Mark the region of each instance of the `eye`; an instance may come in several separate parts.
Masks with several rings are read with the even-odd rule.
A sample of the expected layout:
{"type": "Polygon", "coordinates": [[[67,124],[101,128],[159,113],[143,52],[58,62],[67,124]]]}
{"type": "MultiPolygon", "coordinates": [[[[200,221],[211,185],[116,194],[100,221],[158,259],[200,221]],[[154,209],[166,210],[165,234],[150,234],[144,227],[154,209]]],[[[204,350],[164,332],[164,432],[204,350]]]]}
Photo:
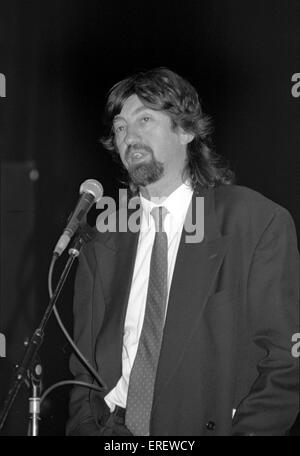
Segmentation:
{"type": "Polygon", "coordinates": [[[116,134],[123,133],[121,132],[125,131],[126,126],[124,125],[116,125],[118,126],[114,126],[114,130],[116,134]]]}
{"type": "Polygon", "coordinates": [[[151,119],[149,116],[143,116],[141,119],[142,122],[145,123],[149,122],[151,119]]]}

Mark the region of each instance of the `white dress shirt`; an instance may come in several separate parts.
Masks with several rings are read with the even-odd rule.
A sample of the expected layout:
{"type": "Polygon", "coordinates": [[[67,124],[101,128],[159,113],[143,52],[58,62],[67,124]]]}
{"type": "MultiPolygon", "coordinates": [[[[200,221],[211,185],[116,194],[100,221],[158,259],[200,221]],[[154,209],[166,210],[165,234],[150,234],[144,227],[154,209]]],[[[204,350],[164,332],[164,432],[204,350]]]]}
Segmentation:
{"type": "Polygon", "coordinates": [[[150,201],[141,196],[142,217],[132,282],[125,321],[123,339],[122,362],[122,375],[114,388],[105,396],[105,400],[111,411],[113,411],[116,405],[126,408],[127,395],[130,374],[137,351],[140,336],[142,328],[145,310],[150,269],[150,263],[151,255],[155,234],[155,225],[154,220],[150,213],[153,207],[161,205],[165,207],[168,211],[164,221],[164,228],[167,234],[168,240],[168,298],[182,231],[186,214],[192,198],[193,190],[187,182],[180,186],[164,200],[160,202],[155,198],[150,201]]]}

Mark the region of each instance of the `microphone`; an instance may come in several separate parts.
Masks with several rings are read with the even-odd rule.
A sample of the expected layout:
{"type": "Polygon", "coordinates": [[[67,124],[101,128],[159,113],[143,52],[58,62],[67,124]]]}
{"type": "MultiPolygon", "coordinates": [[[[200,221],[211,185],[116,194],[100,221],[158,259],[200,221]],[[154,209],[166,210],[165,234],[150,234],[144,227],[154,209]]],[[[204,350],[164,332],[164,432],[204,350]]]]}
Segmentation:
{"type": "Polygon", "coordinates": [[[63,233],[59,239],[55,247],[54,252],[57,256],[61,255],[69,243],[72,237],[77,230],[80,224],[85,218],[92,205],[100,200],[103,194],[103,188],[101,184],[96,180],[92,179],[88,179],[81,184],[79,192],[81,195],[73,213],[63,233]]]}

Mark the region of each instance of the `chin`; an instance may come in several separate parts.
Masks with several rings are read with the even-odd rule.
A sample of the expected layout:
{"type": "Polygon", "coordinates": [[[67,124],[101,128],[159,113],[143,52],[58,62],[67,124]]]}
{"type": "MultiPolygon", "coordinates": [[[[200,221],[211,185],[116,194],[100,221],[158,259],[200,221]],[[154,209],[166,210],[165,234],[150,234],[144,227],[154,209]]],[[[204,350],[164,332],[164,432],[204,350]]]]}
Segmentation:
{"type": "Polygon", "coordinates": [[[144,164],[142,165],[136,166],[132,169],[131,170],[129,174],[132,181],[136,186],[141,186],[145,187],[146,186],[154,183],[161,179],[163,175],[163,169],[150,166],[150,167],[144,164]]]}

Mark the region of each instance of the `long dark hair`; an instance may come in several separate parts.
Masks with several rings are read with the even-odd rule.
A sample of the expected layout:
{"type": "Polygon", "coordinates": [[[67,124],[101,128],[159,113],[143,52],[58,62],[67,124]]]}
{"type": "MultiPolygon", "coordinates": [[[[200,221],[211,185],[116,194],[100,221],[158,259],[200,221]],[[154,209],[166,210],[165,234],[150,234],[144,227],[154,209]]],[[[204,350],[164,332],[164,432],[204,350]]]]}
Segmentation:
{"type": "MultiPolygon", "coordinates": [[[[162,67],[138,73],[121,81],[113,86],[109,93],[105,111],[104,122],[106,129],[106,135],[99,140],[107,150],[112,151],[116,159],[120,160],[116,150],[112,123],[115,116],[120,113],[125,102],[131,95],[136,94],[143,103],[149,108],[162,111],[170,116],[173,128],[180,127],[186,132],[194,134],[194,138],[187,146],[187,162],[184,172],[189,176],[193,189],[197,192],[204,187],[215,187],[221,184],[226,185],[232,184],[234,180],[234,174],[222,158],[214,152],[211,139],[212,127],[211,118],[203,113],[197,92],[189,82],[169,69],[162,67]]],[[[128,182],[131,190],[135,190],[131,182],[128,182]]]]}

